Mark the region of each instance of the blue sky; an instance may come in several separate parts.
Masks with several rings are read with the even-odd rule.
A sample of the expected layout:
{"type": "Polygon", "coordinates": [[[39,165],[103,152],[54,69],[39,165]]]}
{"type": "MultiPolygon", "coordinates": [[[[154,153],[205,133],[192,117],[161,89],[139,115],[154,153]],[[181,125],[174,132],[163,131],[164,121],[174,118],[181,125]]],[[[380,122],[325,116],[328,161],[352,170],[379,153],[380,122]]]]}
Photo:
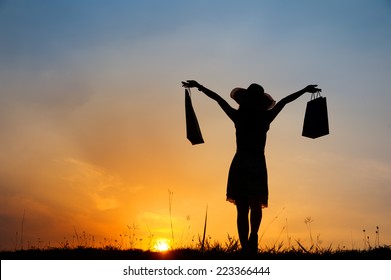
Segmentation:
{"type": "Polygon", "coordinates": [[[222,111],[206,97],[193,92],[193,100],[206,143],[195,147],[188,144],[184,131],[183,93],[180,80],[194,79],[216,91],[235,106],[228,93],[236,86],[246,87],[253,82],[260,83],[277,100],[312,83],[318,83],[328,101],[331,134],[315,141],[300,136],[307,95],[289,105],[274,123],[268,136],[267,155],[270,177],[271,199],[263,224],[273,222],[264,238],[273,243],[287,220],[293,237],[308,239],[303,218],[314,216],[314,230],[335,244],[362,245],[362,228],[373,229],[379,224],[385,242],[390,242],[391,157],[389,142],[391,134],[389,80],[391,76],[391,29],[391,5],[389,1],[73,1],[21,1],[0,1],[0,128],[3,132],[0,143],[4,148],[0,155],[0,186],[2,241],[1,248],[12,247],[22,214],[26,209],[26,239],[55,240],[73,232],[75,227],[103,236],[119,234],[127,224],[140,224],[140,235],[148,235],[146,225],[157,234],[167,238],[167,189],[174,191],[176,207],[175,218],[176,227],[182,229],[189,223],[187,216],[191,215],[191,235],[202,231],[205,204],[209,203],[210,219],[209,235],[223,241],[227,233],[235,234],[235,208],[225,201],[226,174],[235,149],[233,126],[222,111]],[[272,218],[284,208],[277,222],[272,218]]]}

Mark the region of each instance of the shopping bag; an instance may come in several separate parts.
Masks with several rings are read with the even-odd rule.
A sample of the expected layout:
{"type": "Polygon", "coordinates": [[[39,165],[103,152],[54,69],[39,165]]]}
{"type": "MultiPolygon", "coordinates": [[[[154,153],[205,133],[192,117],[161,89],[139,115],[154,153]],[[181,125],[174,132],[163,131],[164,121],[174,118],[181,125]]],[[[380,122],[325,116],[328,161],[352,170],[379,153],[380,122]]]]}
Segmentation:
{"type": "Polygon", "coordinates": [[[311,95],[311,100],[307,103],[304,120],[302,135],[303,136],[311,138],[317,138],[329,134],[329,127],[326,97],[322,97],[319,91],[316,95],[314,94],[311,95]]]}
{"type": "Polygon", "coordinates": [[[185,89],[185,105],[186,125],[187,139],[194,145],[204,143],[204,142],[200,129],[198,122],[192,103],[190,95],[190,91],[189,89],[185,89]]]}

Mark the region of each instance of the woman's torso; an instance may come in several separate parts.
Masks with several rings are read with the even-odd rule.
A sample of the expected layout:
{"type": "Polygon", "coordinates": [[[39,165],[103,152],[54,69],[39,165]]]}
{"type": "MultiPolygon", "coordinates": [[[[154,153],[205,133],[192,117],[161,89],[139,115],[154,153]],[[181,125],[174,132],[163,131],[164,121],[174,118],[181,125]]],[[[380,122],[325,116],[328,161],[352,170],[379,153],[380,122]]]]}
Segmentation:
{"type": "Polygon", "coordinates": [[[268,119],[266,114],[254,113],[242,113],[238,115],[235,121],[236,134],[237,150],[240,151],[262,151],[263,153],[266,143],[266,136],[270,126],[268,119]]]}

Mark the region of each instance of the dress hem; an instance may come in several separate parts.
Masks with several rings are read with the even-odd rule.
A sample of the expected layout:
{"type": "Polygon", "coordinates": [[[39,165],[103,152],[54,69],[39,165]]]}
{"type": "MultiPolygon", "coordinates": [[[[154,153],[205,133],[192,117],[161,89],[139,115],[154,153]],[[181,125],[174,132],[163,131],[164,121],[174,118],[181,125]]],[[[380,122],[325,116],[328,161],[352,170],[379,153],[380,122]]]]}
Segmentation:
{"type": "MultiPolygon", "coordinates": [[[[262,209],[267,208],[268,208],[268,202],[266,198],[266,202],[261,200],[265,200],[261,198],[260,198],[258,202],[260,204],[261,204],[262,209]]],[[[236,204],[236,200],[234,198],[228,197],[227,196],[226,201],[227,201],[234,204],[235,206],[236,204]]]]}

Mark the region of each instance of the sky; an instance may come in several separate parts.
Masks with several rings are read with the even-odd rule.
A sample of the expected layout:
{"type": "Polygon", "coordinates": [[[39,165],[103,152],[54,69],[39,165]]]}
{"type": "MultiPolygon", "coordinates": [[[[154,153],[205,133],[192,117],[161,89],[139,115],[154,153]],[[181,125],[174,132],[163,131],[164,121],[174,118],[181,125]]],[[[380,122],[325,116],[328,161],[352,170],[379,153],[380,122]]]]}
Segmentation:
{"type": "Polygon", "coordinates": [[[192,90],[192,99],[205,142],[194,146],[186,139],[183,90],[180,81],[193,79],[218,93],[233,106],[238,107],[228,95],[233,87],[245,87],[254,82],[262,85],[277,101],[309,84],[318,84],[327,100],[330,134],[317,139],[301,137],[305,108],[311,96],[307,94],[287,105],[271,126],[267,137],[266,154],[269,176],[269,207],[265,209],[259,234],[263,248],[283,242],[284,246],[315,243],[323,247],[355,249],[370,245],[391,243],[391,148],[391,97],[388,83],[391,76],[391,2],[387,0],[273,1],[181,1],[25,0],[2,0],[0,4],[0,212],[0,250],[69,245],[114,245],[123,248],[150,248],[165,238],[175,247],[195,246],[203,232],[205,215],[207,210],[207,235],[210,241],[225,243],[229,236],[237,238],[235,205],[225,201],[228,168],[235,152],[235,132],[233,124],[215,102],[196,90],[192,90]]]}

